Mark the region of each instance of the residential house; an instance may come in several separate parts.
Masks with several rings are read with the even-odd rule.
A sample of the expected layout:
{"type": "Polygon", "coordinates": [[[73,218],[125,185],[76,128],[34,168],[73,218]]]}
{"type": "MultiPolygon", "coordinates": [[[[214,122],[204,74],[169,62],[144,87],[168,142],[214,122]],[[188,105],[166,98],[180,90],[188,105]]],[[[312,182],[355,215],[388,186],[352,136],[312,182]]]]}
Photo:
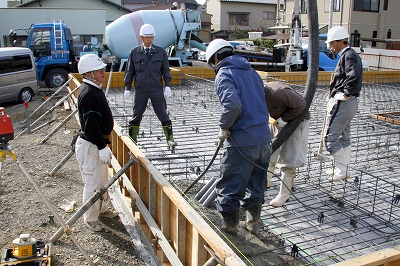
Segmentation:
{"type": "MultiPolygon", "coordinates": [[[[399,4],[398,0],[317,0],[319,25],[327,25],[320,32],[327,32],[329,26],[342,26],[346,28],[350,35],[350,42],[351,46],[356,47],[360,46],[361,44],[365,47],[386,48],[394,41],[399,41],[400,37],[400,20],[397,9],[399,4]]],[[[282,22],[286,23],[290,22],[293,8],[295,0],[286,0],[283,11],[282,22]]],[[[302,15],[301,18],[303,25],[307,25],[308,23],[306,0],[300,0],[301,10],[302,15]]]]}
{"type": "Polygon", "coordinates": [[[241,31],[262,32],[267,31],[269,27],[275,26],[278,12],[283,3],[283,0],[206,0],[207,13],[211,13],[212,17],[211,19],[212,27],[211,34],[213,39],[218,38],[233,39],[233,33],[236,31],[241,31]]]}

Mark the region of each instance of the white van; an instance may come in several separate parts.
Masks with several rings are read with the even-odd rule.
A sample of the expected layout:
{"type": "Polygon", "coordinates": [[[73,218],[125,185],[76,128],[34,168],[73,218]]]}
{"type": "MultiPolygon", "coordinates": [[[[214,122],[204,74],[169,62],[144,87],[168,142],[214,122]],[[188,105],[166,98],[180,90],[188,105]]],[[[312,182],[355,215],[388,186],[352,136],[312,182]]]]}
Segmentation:
{"type": "Polygon", "coordinates": [[[15,47],[8,47],[4,48],[0,48],[0,102],[16,101],[20,103],[31,101],[34,96],[39,93],[39,85],[37,79],[36,67],[33,55],[29,48],[15,47]]]}

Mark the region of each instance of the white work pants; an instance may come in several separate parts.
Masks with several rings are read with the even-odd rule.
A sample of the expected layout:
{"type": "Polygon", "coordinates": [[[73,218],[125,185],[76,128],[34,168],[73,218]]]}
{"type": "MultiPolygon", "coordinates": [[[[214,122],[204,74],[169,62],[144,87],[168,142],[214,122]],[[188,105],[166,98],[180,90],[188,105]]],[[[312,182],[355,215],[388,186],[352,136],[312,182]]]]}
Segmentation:
{"type": "MultiPolygon", "coordinates": [[[[75,145],[75,151],[77,160],[79,164],[81,173],[82,179],[84,183],[83,196],[83,204],[85,204],[96,192],[99,189],[107,183],[108,179],[108,172],[107,165],[101,162],[99,155],[99,151],[97,146],[79,137],[78,138],[75,145]]],[[[98,221],[99,214],[108,210],[108,207],[105,201],[102,202],[99,198],[84,214],[84,221],[89,222],[98,221]]],[[[107,191],[103,195],[103,199],[107,199],[107,191]]]]}

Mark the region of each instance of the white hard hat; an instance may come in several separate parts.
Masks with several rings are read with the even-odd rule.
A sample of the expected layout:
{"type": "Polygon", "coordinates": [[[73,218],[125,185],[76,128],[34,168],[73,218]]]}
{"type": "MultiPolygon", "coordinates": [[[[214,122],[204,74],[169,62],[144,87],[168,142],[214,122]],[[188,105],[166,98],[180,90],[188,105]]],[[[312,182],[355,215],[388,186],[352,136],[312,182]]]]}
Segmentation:
{"type": "Polygon", "coordinates": [[[82,74],[96,70],[98,70],[104,68],[106,65],[97,55],[93,54],[86,54],[81,57],[78,63],[78,70],[80,74],[82,74]]]}
{"type": "Polygon", "coordinates": [[[328,32],[327,37],[327,41],[324,43],[329,43],[332,41],[343,40],[349,38],[349,35],[347,31],[344,27],[340,26],[335,26],[337,27],[332,27],[328,32]]]}
{"type": "Polygon", "coordinates": [[[212,41],[211,41],[207,47],[206,52],[206,60],[208,65],[211,58],[216,52],[225,47],[228,47],[232,49],[232,50],[234,49],[232,45],[227,41],[222,39],[216,39],[212,41]]]}
{"type": "Polygon", "coordinates": [[[140,31],[140,36],[151,37],[156,35],[154,28],[151,24],[145,24],[141,26],[140,31]]]}

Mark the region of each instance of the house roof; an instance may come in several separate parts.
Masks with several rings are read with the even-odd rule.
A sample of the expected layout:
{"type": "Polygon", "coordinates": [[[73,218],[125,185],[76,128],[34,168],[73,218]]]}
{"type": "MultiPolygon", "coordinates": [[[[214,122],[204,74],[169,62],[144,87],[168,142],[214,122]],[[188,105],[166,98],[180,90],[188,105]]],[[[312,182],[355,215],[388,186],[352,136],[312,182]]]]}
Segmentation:
{"type": "MultiPolygon", "coordinates": [[[[124,10],[128,12],[131,12],[132,10],[116,3],[112,1],[106,0],[98,0],[104,3],[110,4],[118,8],[119,9],[124,10]]],[[[42,2],[42,0],[31,0],[16,6],[17,7],[26,7],[33,3],[38,2],[42,2]]]]}
{"type": "Polygon", "coordinates": [[[276,5],[281,0],[220,0],[220,2],[231,2],[246,3],[263,4],[271,4],[276,5]]]}
{"type": "Polygon", "coordinates": [[[173,2],[177,2],[180,6],[181,3],[190,3],[194,4],[199,5],[196,1],[197,0],[183,0],[179,1],[173,0],[122,0],[121,3],[124,4],[153,4],[153,2],[157,2],[158,5],[172,5],[173,2]]]}

